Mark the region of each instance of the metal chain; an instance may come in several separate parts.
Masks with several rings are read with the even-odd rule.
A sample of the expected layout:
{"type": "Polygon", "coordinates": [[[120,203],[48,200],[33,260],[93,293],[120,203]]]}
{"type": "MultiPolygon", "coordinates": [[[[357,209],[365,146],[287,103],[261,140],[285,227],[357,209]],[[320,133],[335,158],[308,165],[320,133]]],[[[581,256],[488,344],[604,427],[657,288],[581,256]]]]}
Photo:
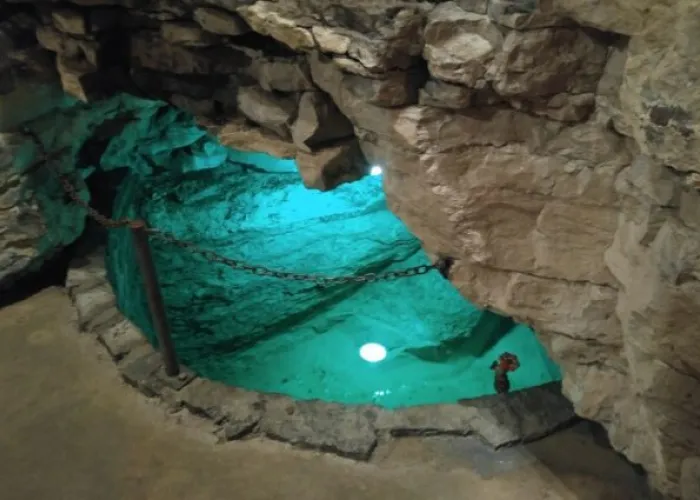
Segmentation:
{"type": "Polygon", "coordinates": [[[333,277],[324,275],[296,273],[271,269],[266,267],[253,265],[223,256],[213,251],[202,248],[191,242],[182,241],[172,234],[155,228],[148,227],[144,221],[129,218],[113,219],[102,214],[80,198],[78,191],[65,174],[60,173],[51,163],[50,159],[44,155],[45,163],[53,173],[57,175],[65,192],[70,199],[87,211],[88,216],[107,229],[126,227],[133,227],[144,228],[149,235],[155,238],[201,256],[210,262],[222,264],[236,270],[247,272],[259,276],[264,276],[287,280],[309,282],[325,286],[350,283],[367,283],[381,281],[387,281],[426,274],[437,267],[434,265],[426,264],[396,271],[390,271],[382,273],[367,273],[359,275],[350,275],[333,277]]]}
{"type": "Polygon", "coordinates": [[[65,192],[72,201],[86,210],[89,216],[99,224],[108,229],[127,227],[140,226],[142,225],[141,221],[127,218],[116,219],[112,219],[102,214],[91,206],[79,196],[79,194],[75,187],[64,174],[57,173],[62,186],[65,192]]]}
{"type": "Polygon", "coordinates": [[[117,220],[111,219],[103,215],[92,207],[80,197],[78,190],[65,174],[61,173],[59,169],[53,164],[53,160],[68,150],[65,148],[49,153],[46,150],[43,143],[36,133],[26,127],[22,132],[34,142],[39,150],[40,158],[27,168],[28,173],[36,168],[42,166],[46,166],[59,180],[66,195],[76,204],[85,209],[90,217],[106,228],[115,228],[131,226],[135,224],[140,225],[140,221],[136,221],[124,218],[117,220]]]}
{"type": "Polygon", "coordinates": [[[426,274],[436,267],[433,265],[422,265],[397,271],[391,271],[383,273],[367,273],[359,275],[352,275],[333,277],[323,275],[296,273],[271,269],[266,267],[253,265],[229,258],[210,250],[203,249],[192,243],[180,240],[172,234],[153,228],[146,228],[147,232],[155,238],[174,245],[203,257],[209,261],[222,264],[234,269],[243,271],[260,276],[267,276],[286,280],[312,282],[321,285],[343,284],[353,282],[364,283],[380,281],[388,281],[401,278],[426,274]]]}

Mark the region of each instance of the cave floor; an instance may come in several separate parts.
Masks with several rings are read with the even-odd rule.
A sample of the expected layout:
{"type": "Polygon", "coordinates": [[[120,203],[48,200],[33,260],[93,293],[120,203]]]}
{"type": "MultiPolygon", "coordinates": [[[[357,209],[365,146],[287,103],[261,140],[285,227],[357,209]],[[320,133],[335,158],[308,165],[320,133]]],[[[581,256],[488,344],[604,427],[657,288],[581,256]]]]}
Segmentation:
{"type": "Polygon", "coordinates": [[[615,454],[599,445],[582,425],[563,431],[525,447],[497,452],[488,451],[470,438],[400,439],[379,447],[371,463],[359,463],[320,453],[302,451],[266,440],[251,440],[218,445],[201,427],[199,419],[181,413],[173,415],[120,381],[113,364],[90,338],[78,334],[73,307],[61,289],[50,289],[0,311],[0,332],[3,344],[0,353],[0,478],[4,500],[114,500],[127,498],[131,500],[286,499],[402,499],[454,499],[641,500],[646,498],[640,477],[615,454]]]}

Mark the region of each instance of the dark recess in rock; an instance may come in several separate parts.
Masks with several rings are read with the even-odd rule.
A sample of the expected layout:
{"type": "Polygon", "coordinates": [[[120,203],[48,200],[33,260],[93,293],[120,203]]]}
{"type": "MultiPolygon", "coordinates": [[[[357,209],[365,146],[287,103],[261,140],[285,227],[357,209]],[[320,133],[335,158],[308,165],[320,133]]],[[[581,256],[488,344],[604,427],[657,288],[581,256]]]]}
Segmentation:
{"type": "Polygon", "coordinates": [[[662,126],[667,126],[669,122],[673,121],[679,124],[685,124],[692,121],[692,115],[681,107],[677,106],[662,106],[653,106],[649,113],[649,117],[652,123],[662,126]]]}
{"type": "Polygon", "coordinates": [[[35,30],[37,22],[32,9],[28,7],[20,5],[4,6],[0,6],[0,50],[6,54],[11,50],[20,50],[33,46],[36,42],[35,30]]]}
{"type": "Polygon", "coordinates": [[[245,34],[231,38],[233,45],[242,47],[246,47],[262,51],[266,56],[281,57],[296,57],[298,54],[288,47],[271,37],[263,35],[253,31],[251,31],[245,34]]]}
{"type": "Polygon", "coordinates": [[[521,14],[519,13],[527,14],[535,12],[538,6],[538,0],[494,0],[489,4],[488,12],[490,13],[493,8],[499,4],[498,6],[502,14],[521,14]]]}
{"type": "Polygon", "coordinates": [[[223,75],[180,75],[175,79],[172,74],[142,68],[132,68],[131,73],[132,81],[139,91],[147,96],[160,95],[164,96],[172,94],[180,94],[199,99],[207,99],[212,97],[212,90],[225,85],[229,79],[223,75]]]}
{"type": "Polygon", "coordinates": [[[589,27],[580,27],[581,30],[600,43],[605,45],[614,46],[620,49],[626,48],[630,37],[616,33],[597,29],[589,27]]]}
{"type": "Polygon", "coordinates": [[[0,309],[28,298],[49,287],[60,287],[64,286],[69,266],[74,256],[74,250],[77,242],[70,246],[59,250],[52,257],[45,260],[38,269],[29,269],[21,275],[11,276],[0,282],[0,309]]]}

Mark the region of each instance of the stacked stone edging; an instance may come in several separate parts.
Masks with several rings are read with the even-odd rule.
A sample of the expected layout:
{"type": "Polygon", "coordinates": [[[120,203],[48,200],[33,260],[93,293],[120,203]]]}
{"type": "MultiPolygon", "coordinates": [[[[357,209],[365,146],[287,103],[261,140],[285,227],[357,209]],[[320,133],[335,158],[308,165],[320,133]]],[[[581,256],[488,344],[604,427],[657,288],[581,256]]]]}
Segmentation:
{"type": "Polygon", "coordinates": [[[199,377],[184,368],[179,377],[171,378],[165,375],[159,353],[153,349],[141,332],[117,309],[115,296],[107,279],[102,251],[75,260],[69,271],[66,285],[77,310],[80,329],[95,337],[107,350],[125,381],[149,397],[157,398],[174,410],[183,408],[214,423],[221,441],[229,441],[258,435],[359,460],[368,460],[379,440],[409,435],[474,435],[495,448],[536,440],[572,422],[575,418],[571,404],[561,395],[559,384],[550,384],[510,394],[462,401],[458,403],[413,407],[392,411],[369,405],[346,405],[315,400],[299,401],[280,394],[266,394],[233,387],[199,377]]]}

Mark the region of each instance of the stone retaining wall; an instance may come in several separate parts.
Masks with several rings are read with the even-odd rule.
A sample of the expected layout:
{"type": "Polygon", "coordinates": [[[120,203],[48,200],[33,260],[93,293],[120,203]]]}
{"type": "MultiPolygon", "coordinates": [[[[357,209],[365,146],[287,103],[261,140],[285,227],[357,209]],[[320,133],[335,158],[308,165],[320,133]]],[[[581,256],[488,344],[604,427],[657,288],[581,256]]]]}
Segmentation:
{"type": "Polygon", "coordinates": [[[221,440],[226,441],[259,435],[360,460],[369,460],[378,441],[409,435],[474,435],[495,448],[536,440],[572,422],[575,417],[570,403],[561,394],[558,383],[510,394],[465,401],[452,405],[435,405],[409,408],[391,411],[368,405],[344,405],[319,401],[297,401],[280,394],[264,394],[228,386],[198,377],[185,368],[178,377],[171,378],[165,375],[160,356],[145,339],[142,333],[117,310],[115,298],[106,277],[103,256],[99,253],[79,259],[71,266],[67,281],[68,291],[76,307],[81,330],[96,337],[116,363],[123,379],[149,397],[157,398],[174,410],[184,407],[194,414],[212,421],[221,440]]]}

